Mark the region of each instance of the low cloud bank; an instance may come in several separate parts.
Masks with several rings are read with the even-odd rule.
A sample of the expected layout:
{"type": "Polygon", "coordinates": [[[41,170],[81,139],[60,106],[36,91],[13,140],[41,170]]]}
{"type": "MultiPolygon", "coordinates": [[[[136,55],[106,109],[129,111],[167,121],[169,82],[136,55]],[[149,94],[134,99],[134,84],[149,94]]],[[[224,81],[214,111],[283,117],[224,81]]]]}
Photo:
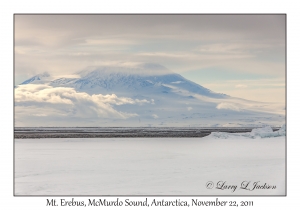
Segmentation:
{"type": "Polygon", "coordinates": [[[37,85],[30,84],[26,85],[21,85],[15,88],[15,105],[17,109],[25,111],[28,107],[28,115],[39,116],[59,115],[80,117],[87,118],[108,118],[125,119],[130,117],[139,116],[134,113],[127,113],[118,111],[113,107],[116,106],[126,104],[134,104],[141,105],[147,103],[151,103],[150,101],[143,99],[143,100],[120,97],[114,94],[108,95],[97,94],[91,95],[81,92],[76,92],[74,88],[64,87],[54,87],[46,85],[37,85]],[[40,109],[44,113],[38,113],[40,109]],[[34,111],[38,112],[34,113],[34,111]]]}
{"type": "Polygon", "coordinates": [[[216,108],[219,109],[226,109],[236,111],[240,111],[240,108],[234,104],[229,103],[225,103],[221,102],[223,103],[218,104],[216,108]]]}

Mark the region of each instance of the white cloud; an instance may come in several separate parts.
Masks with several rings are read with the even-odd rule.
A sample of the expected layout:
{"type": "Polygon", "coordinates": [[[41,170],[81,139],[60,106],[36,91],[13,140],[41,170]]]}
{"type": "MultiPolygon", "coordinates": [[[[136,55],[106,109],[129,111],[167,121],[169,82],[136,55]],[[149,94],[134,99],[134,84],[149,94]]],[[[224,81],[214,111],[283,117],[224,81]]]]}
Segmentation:
{"type": "Polygon", "coordinates": [[[234,86],[237,88],[247,88],[249,86],[242,84],[238,84],[234,86]]]}
{"type": "Polygon", "coordinates": [[[15,90],[15,104],[18,111],[16,115],[21,112],[22,116],[27,115],[44,117],[47,116],[67,116],[89,118],[109,118],[124,119],[136,116],[138,114],[121,112],[113,108],[113,105],[133,104],[137,104],[141,105],[150,102],[146,100],[141,100],[122,97],[118,97],[116,94],[106,95],[98,94],[90,95],[86,93],[76,92],[73,88],[59,87],[54,87],[46,85],[37,85],[30,84],[26,85],[20,85],[15,90]],[[40,112],[34,112],[38,110],[40,112]]]}
{"type": "Polygon", "coordinates": [[[190,111],[194,108],[191,107],[187,107],[187,110],[190,111]]]}
{"type": "Polygon", "coordinates": [[[183,81],[174,81],[176,82],[172,82],[170,83],[177,84],[183,83],[183,81]]]}
{"type": "Polygon", "coordinates": [[[152,114],[152,117],[155,119],[159,118],[158,115],[154,114],[152,114]]]}
{"type": "Polygon", "coordinates": [[[33,114],[33,116],[48,116],[45,114],[33,114]]]}
{"type": "Polygon", "coordinates": [[[218,104],[216,108],[219,109],[226,109],[236,111],[240,111],[239,107],[236,106],[236,105],[229,103],[225,103],[221,102],[223,103],[218,104]]]}

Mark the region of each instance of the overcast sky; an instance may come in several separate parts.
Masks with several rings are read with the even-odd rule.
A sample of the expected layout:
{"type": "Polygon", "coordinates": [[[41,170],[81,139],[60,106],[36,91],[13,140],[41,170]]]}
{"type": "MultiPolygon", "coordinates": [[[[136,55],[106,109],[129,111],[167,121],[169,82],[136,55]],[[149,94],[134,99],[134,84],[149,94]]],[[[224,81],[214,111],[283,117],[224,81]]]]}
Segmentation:
{"type": "Polygon", "coordinates": [[[38,73],[47,72],[55,76],[70,74],[90,66],[107,65],[133,65],[146,62],[158,63],[177,73],[214,91],[228,94],[233,96],[262,101],[285,102],[285,15],[15,15],[15,79],[16,85],[38,73]]]}

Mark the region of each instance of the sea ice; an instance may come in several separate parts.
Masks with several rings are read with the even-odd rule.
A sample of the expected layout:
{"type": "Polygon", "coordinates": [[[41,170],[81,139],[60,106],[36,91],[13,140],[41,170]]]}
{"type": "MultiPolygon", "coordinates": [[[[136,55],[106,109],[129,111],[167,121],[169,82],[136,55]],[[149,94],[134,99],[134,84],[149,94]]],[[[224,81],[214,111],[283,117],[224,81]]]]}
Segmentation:
{"type": "Polygon", "coordinates": [[[277,131],[273,131],[273,129],[269,126],[264,126],[266,127],[252,129],[252,131],[251,132],[243,133],[235,133],[217,132],[212,132],[209,136],[213,138],[219,138],[224,139],[240,137],[245,138],[268,138],[272,137],[285,136],[286,134],[286,127],[284,123],[281,128],[277,131]]]}
{"type": "Polygon", "coordinates": [[[265,138],[251,138],[242,134],[221,134],[228,139],[216,138],[216,133],[202,138],[117,138],[73,139],[15,139],[15,195],[136,195],[276,195],[285,195],[285,136],[265,138]],[[239,188],[244,181],[250,182],[249,186],[253,186],[254,184],[276,186],[276,189],[256,189],[252,191],[239,188]],[[227,189],[217,189],[221,187],[221,183],[226,183],[222,186],[236,185],[238,189],[234,191],[227,189]],[[214,187],[210,190],[206,186],[208,182],[214,182],[214,187]]]}

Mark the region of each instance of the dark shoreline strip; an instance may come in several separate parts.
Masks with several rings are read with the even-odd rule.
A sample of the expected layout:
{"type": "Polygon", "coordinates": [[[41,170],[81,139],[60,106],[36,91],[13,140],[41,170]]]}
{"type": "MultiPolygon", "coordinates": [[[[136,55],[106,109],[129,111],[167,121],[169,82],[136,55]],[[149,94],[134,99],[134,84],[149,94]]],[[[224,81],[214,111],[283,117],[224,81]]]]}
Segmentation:
{"type": "MultiPolygon", "coordinates": [[[[81,129],[75,130],[63,130],[59,129],[43,130],[30,129],[22,130],[15,130],[14,135],[14,139],[22,139],[45,138],[161,138],[165,137],[180,138],[196,138],[203,137],[208,135],[212,132],[219,132],[238,133],[251,132],[252,129],[248,128],[225,128],[215,129],[217,128],[209,129],[188,129],[184,130],[180,129],[179,130],[169,129],[171,130],[165,129],[163,130],[154,128],[150,129],[136,129],[138,128],[124,130],[120,129],[115,129],[111,128],[109,129],[100,129],[102,130],[92,132],[81,129]]],[[[274,131],[278,130],[278,128],[273,128],[274,131]]]]}

